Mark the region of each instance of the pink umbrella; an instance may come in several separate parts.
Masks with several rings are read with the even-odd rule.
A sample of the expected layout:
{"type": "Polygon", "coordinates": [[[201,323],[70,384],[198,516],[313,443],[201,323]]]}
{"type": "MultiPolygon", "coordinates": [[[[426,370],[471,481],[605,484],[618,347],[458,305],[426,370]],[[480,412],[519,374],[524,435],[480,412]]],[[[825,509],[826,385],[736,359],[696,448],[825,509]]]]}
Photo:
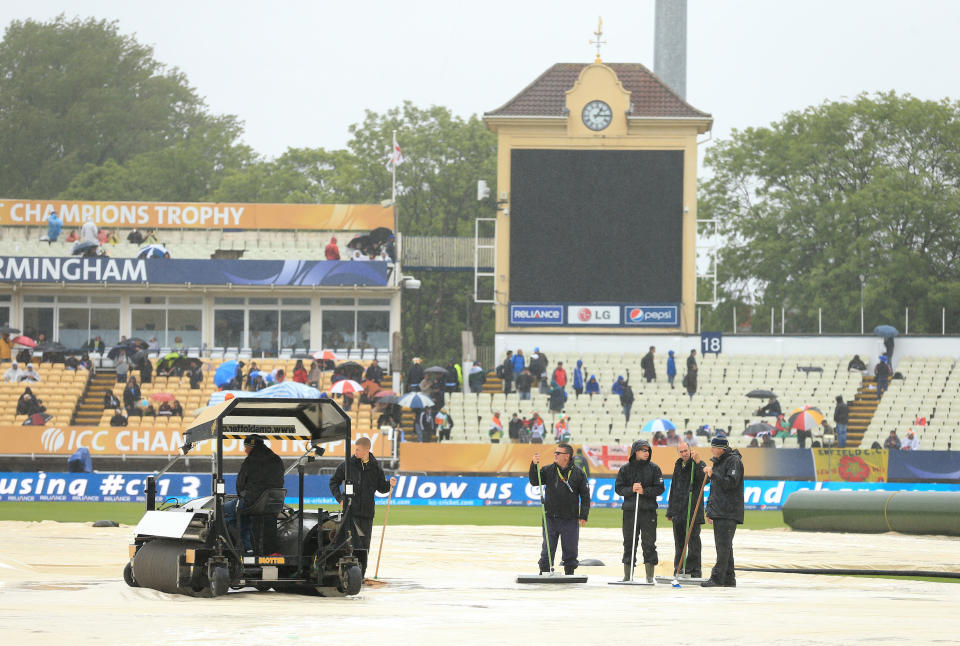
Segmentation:
{"type": "Polygon", "coordinates": [[[21,335],[22,336],[17,336],[12,339],[12,343],[31,348],[35,348],[37,344],[35,340],[34,340],[29,337],[21,335]]]}
{"type": "Polygon", "coordinates": [[[373,396],[378,398],[383,397],[396,395],[398,394],[394,391],[390,390],[380,390],[373,396]]]}
{"type": "Polygon", "coordinates": [[[339,357],[333,352],[329,350],[324,350],[313,353],[311,356],[315,359],[322,360],[328,360],[336,362],[340,361],[339,357]]]}
{"type": "Polygon", "coordinates": [[[329,392],[343,394],[348,394],[363,391],[363,387],[357,382],[349,379],[345,379],[337,382],[330,387],[329,392]]]}
{"type": "Polygon", "coordinates": [[[150,395],[150,399],[155,401],[166,402],[171,402],[175,400],[175,396],[173,394],[165,392],[157,392],[150,395]]]}

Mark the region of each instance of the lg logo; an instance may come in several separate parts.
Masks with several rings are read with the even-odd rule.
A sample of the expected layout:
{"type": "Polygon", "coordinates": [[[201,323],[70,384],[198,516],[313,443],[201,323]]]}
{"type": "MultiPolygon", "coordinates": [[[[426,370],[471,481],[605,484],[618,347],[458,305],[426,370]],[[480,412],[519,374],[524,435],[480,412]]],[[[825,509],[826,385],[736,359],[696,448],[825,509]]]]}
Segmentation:
{"type": "Polygon", "coordinates": [[[584,307],[578,311],[578,319],[583,322],[588,322],[592,320],[603,321],[610,321],[612,318],[612,312],[608,309],[593,309],[584,307]]]}
{"type": "Polygon", "coordinates": [[[591,321],[592,316],[592,311],[588,308],[581,308],[578,313],[578,317],[580,321],[585,322],[591,321]]]}

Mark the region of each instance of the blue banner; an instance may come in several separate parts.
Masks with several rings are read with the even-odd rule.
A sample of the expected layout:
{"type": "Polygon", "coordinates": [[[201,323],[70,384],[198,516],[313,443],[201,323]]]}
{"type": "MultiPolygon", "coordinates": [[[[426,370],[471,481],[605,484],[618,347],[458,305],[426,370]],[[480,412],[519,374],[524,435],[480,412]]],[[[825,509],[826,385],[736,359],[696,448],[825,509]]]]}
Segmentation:
{"type": "Polygon", "coordinates": [[[954,453],[950,451],[901,451],[891,450],[888,455],[888,468],[887,475],[889,480],[915,480],[920,479],[928,481],[955,481],[960,480],[960,453],[954,453]]]}
{"type": "Polygon", "coordinates": [[[657,326],[674,327],[679,326],[679,305],[646,305],[629,305],[624,307],[623,316],[623,325],[630,326],[657,327],[657,326]]]}
{"type": "Polygon", "coordinates": [[[117,259],[102,257],[0,257],[0,280],[39,283],[43,282],[134,284],[256,285],[299,286],[386,286],[390,263],[379,261],[238,260],[214,259],[117,259]]]}
{"type": "MultiPolygon", "coordinates": [[[[47,501],[86,502],[144,502],[145,473],[0,473],[0,501],[42,502],[47,501]]],[[[537,487],[530,485],[526,477],[473,477],[400,475],[391,505],[407,506],[537,506],[540,500],[537,487]]],[[[748,510],[779,510],[789,495],[799,490],[868,491],[960,491],[960,483],[867,483],[749,480],[745,484],[745,505],[748,510]]],[[[158,501],[176,499],[182,501],[211,494],[211,476],[207,474],[166,474],[157,480],[158,501]]],[[[329,489],[329,475],[310,475],[305,478],[305,505],[335,506],[336,502],[329,489]]],[[[593,507],[619,507],[623,499],[614,492],[614,478],[590,478],[593,507]]],[[[296,475],[288,475],[285,480],[288,504],[297,504],[298,483],[296,475]]],[[[227,493],[235,492],[235,475],[225,476],[227,493]]],[[[658,500],[660,508],[666,508],[670,483],[668,478],[666,491],[658,500]]],[[[377,494],[379,504],[385,504],[388,494],[377,494]]],[[[709,486],[704,496],[709,499],[709,486]]]]}

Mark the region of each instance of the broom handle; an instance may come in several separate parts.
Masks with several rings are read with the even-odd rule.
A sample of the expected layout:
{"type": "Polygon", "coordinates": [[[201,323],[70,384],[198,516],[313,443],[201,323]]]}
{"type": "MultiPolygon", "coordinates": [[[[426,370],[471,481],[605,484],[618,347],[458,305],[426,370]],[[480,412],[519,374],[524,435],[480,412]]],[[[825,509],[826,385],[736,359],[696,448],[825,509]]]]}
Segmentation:
{"type": "Polygon", "coordinates": [[[538,480],[538,486],[540,489],[540,494],[542,518],[542,526],[544,535],[544,539],[548,557],[548,565],[551,573],[553,569],[552,557],[549,542],[549,537],[545,512],[545,504],[539,463],[537,463],[536,468],[538,480]]]}
{"type": "MultiPolygon", "coordinates": [[[[690,481],[688,489],[688,504],[686,524],[689,525],[691,515],[692,499],[692,485],[693,487],[696,464],[691,461],[691,472],[690,481]]],[[[682,559],[681,559],[683,570],[686,571],[685,563],[686,561],[686,554],[682,552],[682,559]]]]}
{"type": "Polygon", "coordinates": [[[388,496],[385,513],[384,521],[378,553],[374,579],[377,579],[379,570],[379,566],[382,553],[382,550],[389,513],[391,498],[392,500],[392,494],[394,487],[391,487],[388,496]]]}
{"type": "MultiPolygon", "coordinates": [[[[686,553],[690,538],[690,533],[692,530],[692,526],[696,519],[696,511],[699,507],[705,488],[707,481],[706,475],[705,475],[697,500],[697,502],[689,525],[687,529],[685,541],[680,560],[685,562],[686,553]]],[[[675,579],[678,575],[680,566],[679,562],[674,574],[675,579]]]]}

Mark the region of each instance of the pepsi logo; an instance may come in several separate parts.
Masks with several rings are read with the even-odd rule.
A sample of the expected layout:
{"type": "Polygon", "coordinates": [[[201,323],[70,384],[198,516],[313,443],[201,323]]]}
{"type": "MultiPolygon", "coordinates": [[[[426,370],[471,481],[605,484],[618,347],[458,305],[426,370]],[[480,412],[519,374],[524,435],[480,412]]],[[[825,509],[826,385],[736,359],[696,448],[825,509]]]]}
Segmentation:
{"type": "Polygon", "coordinates": [[[628,318],[629,322],[642,322],[644,318],[644,310],[641,308],[631,308],[628,314],[628,318]]]}
{"type": "Polygon", "coordinates": [[[581,308],[578,312],[578,317],[580,321],[585,322],[590,321],[592,317],[592,313],[590,308],[581,308]]]}

